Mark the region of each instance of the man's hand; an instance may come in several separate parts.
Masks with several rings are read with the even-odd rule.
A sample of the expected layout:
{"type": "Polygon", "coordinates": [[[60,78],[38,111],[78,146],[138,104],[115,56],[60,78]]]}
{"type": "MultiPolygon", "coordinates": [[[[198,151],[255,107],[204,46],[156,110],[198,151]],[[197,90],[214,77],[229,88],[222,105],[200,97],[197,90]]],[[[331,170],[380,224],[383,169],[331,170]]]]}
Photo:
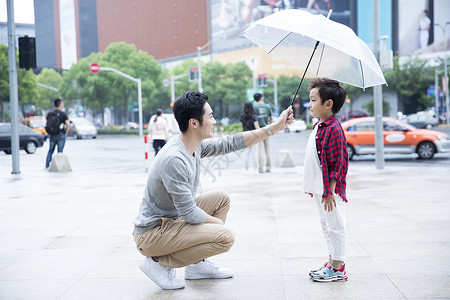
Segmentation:
{"type": "Polygon", "coordinates": [[[336,207],[336,203],[335,199],[334,194],[332,194],[326,197],[327,198],[322,198],[321,204],[323,202],[325,211],[331,212],[333,209],[333,204],[335,208],[336,207]]]}
{"type": "Polygon", "coordinates": [[[222,220],[212,216],[208,215],[206,220],[205,223],[212,223],[217,224],[224,225],[224,222],[222,220]]]}
{"type": "Polygon", "coordinates": [[[287,126],[293,123],[294,121],[293,111],[291,106],[290,105],[287,109],[282,112],[276,122],[271,125],[274,127],[272,130],[274,133],[284,130],[287,126]]]}

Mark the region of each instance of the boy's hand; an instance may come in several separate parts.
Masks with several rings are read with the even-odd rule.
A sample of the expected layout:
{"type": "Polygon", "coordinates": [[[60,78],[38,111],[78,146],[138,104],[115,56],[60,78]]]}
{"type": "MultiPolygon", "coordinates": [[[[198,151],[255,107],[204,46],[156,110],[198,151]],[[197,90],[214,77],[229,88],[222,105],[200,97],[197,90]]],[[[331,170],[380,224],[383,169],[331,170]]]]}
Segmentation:
{"type": "Polygon", "coordinates": [[[327,198],[322,198],[321,204],[323,202],[325,211],[331,212],[333,209],[333,203],[335,208],[336,207],[336,203],[335,199],[334,194],[332,194],[326,197],[327,198]]]}

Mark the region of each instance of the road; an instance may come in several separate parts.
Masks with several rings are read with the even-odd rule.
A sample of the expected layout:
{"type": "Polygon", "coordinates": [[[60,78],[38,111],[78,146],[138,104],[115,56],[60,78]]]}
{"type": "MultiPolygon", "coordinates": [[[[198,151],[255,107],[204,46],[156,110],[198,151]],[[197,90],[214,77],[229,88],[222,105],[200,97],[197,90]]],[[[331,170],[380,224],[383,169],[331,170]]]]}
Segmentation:
{"type": "MultiPolygon", "coordinates": [[[[69,138],[66,143],[65,152],[68,156],[73,169],[77,170],[84,169],[94,171],[132,173],[140,170],[145,171],[147,164],[151,163],[154,153],[152,147],[148,143],[149,161],[145,162],[144,155],[146,149],[143,139],[137,136],[120,136],[104,135],[94,139],[73,140],[69,138]]],[[[279,133],[271,138],[272,165],[276,165],[276,153],[283,149],[292,151],[294,161],[297,166],[303,166],[304,153],[310,130],[299,133],[279,133]]],[[[432,160],[418,160],[416,154],[404,155],[385,155],[385,168],[392,166],[405,166],[419,168],[440,165],[450,166],[450,153],[437,153],[432,160]]],[[[20,172],[25,172],[29,169],[43,169],[48,146],[48,140],[43,147],[37,149],[36,154],[30,155],[20,150],[20,172]]],[[[218,159],[213,163],[205,161],[204,165],[214,169],[214,174],[219,175],[221,170],[229,168],[236,169],[244,167],[242,153],[233,153],[224,158],[218,159]]],[[[375,168],[375,156],[370,154],[365,156],[356,156],[350,165],[371,167],[375,168]]],[[[11,156],[0,152],[0,174],[11,174],[11,156]]],[[[450,128],[437,128],[444,132],[450,133],[450,128]]]]}

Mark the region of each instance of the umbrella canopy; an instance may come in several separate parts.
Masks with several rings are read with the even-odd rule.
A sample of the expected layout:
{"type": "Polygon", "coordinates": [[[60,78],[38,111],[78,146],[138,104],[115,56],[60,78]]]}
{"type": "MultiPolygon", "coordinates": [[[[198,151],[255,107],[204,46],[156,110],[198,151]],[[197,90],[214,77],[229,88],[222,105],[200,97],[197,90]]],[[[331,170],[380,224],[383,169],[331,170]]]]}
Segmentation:
{"type": "Polygon", "coordinates": [[[246,30],[242,34],[276,58],[289,62],[304,69],[318,40],[320,43],[315,54],[312,58],[307,72],[315,76],[332,78],[341,82],[356,86],[361,88],[365,88],[386,83],[380,67],[371,50],[349,27],[331,20],[321,15],[315,15],[301,10],[291,9],[278,12],[256,21],[246,30]]]}

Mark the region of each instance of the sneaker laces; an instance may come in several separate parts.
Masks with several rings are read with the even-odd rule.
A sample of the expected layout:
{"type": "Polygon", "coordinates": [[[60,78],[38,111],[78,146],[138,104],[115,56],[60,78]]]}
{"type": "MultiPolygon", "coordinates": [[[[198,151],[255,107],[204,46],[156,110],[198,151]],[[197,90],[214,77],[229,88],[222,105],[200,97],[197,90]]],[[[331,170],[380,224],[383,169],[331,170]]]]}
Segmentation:
{"type": "Polygon", "coordinates": [[[219,271],[219,267],[216,265],[211,261],[207,259],[205,259],[204,262],[205,264],[208,268],[217,272],[219,271]]]}
{"type": "Polygon", "coordinates": [[[176,270],[173,268],[171,268],[164,266],[166,270],[168,277],[171,283],[172,282],[173,282],[174,277],[175,279],[176,274],[176,270]]]}

